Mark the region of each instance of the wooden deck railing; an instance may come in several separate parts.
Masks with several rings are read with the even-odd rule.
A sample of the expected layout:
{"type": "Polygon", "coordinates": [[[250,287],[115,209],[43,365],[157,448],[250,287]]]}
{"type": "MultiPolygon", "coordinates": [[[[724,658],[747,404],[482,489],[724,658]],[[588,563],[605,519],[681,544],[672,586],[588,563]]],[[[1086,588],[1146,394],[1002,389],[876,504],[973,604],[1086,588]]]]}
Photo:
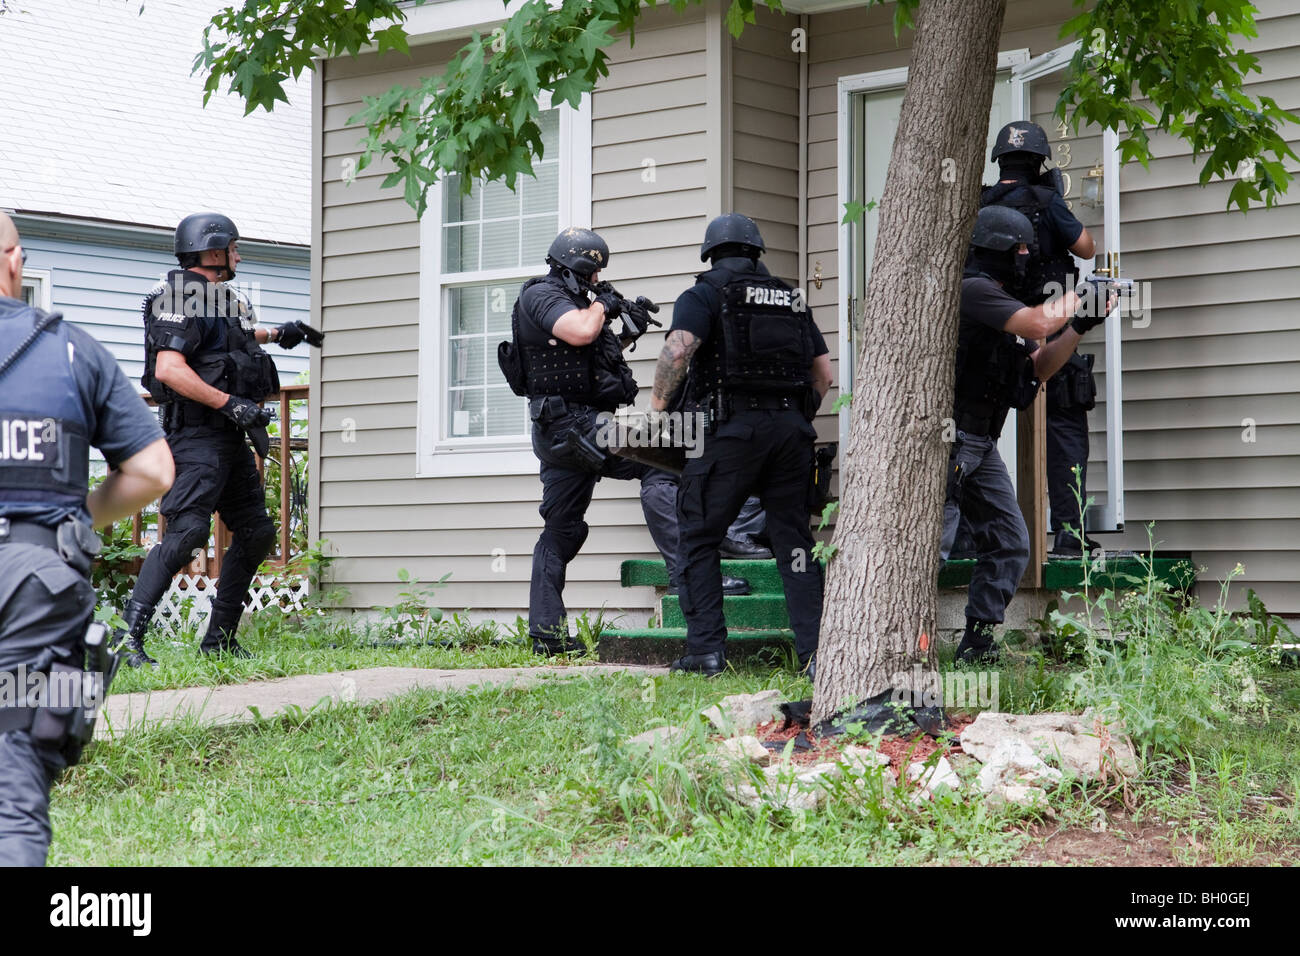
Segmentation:
{"type": "MultiPolygon", "coordinates": [[[[274,460],[277,453],[280,470],[280,489],[279,516],[273,515],[278,529],[278,552],[269,559],[271,563],[284,567],[293,557],[292,463],[294,452],[307,452],[308,439],[292,436],[292,403],[309,399],[310,384],[290,384],[281,386],[277,395],[262,404],[276,403],[280,435],[273,440],[269,456],[274,460]]],[[[217,513],[209,552],[207,548],[179,573],[219,577],[222,559],[230,544],[230,533],[217,513]]],[[[132,519],[131,543],[139,548],[144,542],[144,516],[138,511],[132,519]]],[[[166,520],[160,513],[157,518],[157,534],[159,541],[165,531],[166,520]]],[[[259,473],[265,478],[265,460],[257,459],[259,473]]],[[[152,408],[156,405],[148,394],[141,396],[152,408]]],[[[137,559],[134,570],[138,573],[142,559],[137,559]]]]}

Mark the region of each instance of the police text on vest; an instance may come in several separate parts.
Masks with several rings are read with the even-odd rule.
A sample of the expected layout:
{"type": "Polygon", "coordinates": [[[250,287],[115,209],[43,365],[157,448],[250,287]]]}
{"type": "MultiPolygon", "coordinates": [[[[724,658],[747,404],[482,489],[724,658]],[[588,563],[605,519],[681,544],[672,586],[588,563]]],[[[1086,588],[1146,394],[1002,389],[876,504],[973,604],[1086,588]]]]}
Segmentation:
{"type": "Polygon", "coordinates": [[[58,440],[53,419],[30,419],[15,417],[0,418],[0,461],[13,461],[46,462],[44,445],[58,440]]]}
{"type": "Polygon", "coordinates": [[[769,305],[791,307],[791,291],[775,288],[756,286],[746,286],[745,301],[748,304],[769,305]]]}

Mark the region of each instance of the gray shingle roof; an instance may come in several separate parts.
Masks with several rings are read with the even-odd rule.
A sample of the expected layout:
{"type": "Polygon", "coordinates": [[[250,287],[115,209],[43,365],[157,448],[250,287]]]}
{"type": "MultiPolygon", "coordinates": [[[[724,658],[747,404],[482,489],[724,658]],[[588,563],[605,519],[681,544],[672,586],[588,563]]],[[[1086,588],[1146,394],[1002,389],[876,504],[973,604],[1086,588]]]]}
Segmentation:
{"type": "Polygon", "coordinates": [[[202,45],[202,30],[211,15],[230,0],[143,0],[113,0],[19,0],[0,16],[0,208],[95,218],[171,228],[187,213],[214,208],[232,217],[247,238],[299,244],[310,243],[310,81],[285,86],[291,103],[244,117],[242,101],[219,93],[203,108],[201,76],[190,76],[192,58],[202,45]]]}

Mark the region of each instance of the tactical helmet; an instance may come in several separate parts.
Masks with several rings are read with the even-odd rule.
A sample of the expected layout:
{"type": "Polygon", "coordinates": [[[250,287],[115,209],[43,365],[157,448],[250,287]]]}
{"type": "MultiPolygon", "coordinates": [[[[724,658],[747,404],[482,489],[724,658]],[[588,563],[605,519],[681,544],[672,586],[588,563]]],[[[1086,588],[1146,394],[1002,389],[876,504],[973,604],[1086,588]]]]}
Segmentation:
{"type": "Polygon", "coordinates": [[[990,205],[979,210],[971,242],[974,247],[1002,251],[1006,251],[1021,243],[1029,244],[1035,241],[1034,229],[1028,218],[1021,213],[1008,207],[997,205],[990,205]]]}
{"type": "Polygon", "coordinates": [[[1035,154],[1045,159],[1051,157],[1051,151],[1046,134],[1042,127],[1029,121],[1020,121],[1007,124],[999,131],[991,153],[991,160],[995,161],[1003,154],[1013,152],[1025,152],[1035,154]]]}
{"type": "Polygon", "coordinates": [[[232,242],[240,238],[237,228],[231,219],[221,214],[210,212],[191,214],[182,220],[175,231],[174,251],[177,256],[187,253],[199,253],[206,250],[226,250],[232,242]]]}
{"type": "Polygon", "coordinates": [[[584,278],[588,278],[607,265],[610,257],[608,246],[598,234],[588,228],[570,227],[560,232],[550,245],[546,259],[547,263],[565,268],[584,278]]]}
{"type": "Polygon", "coordinates": [[[701,261],[708,261],[711,251],[723,245],[742,245],[752,247],[760,253],[765,251],[765,246],[757,225],[749,217],[736,213],[727,213],[713,219],[707,227],[700,254],[701,261]]]}

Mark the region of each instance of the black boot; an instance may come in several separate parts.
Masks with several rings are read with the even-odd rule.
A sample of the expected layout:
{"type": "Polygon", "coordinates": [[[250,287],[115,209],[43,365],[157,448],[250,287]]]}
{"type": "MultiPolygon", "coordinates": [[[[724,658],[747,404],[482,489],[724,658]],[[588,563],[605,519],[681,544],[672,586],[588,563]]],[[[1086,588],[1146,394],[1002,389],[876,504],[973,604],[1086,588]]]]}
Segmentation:
{"type": "Polygon", "coordinates": [[[967,617],[966,630],[956,652],[955,663],[996,663],[1000,653],[994,640],[993,628],[997,622],[979,620],[967,617]]]}
{"type": "Polygon", "coordinates": [[[534,638],[532,644],[533,654],[549,657],[572,653],[583,654],[587,653],[587,647],[582,641],[567,635],[561,639],[534,638]]]}
{"type": "Polygon", "coordinates": [[[242,613],[242,606],[237,606],[232,610],[214,606],[210,612],[207,629],[199,647],[200,652],[205,655],[227,654],[235,658],[248,659],[254,656],[237,642],[235,636],[242,613]]]}
{"type": "Polygon", "coordinates": [[[713,652],[705,654],[693,654],[689,653],[675,660],[670,667],[670,672],[676,672],[699,673],[706,677],[714,677],[722,673],[726,668],[724,652],[713,652]]]}
{"type": "Polygon", "coordinates": [[[130,667],[136,668],[146,665],[157,667],[159,663],[146,652],[144,645],[144,636],[148,628],[153,612],[153,607],[130,599],[123,615],[127,628],[127,638],[122,646],[126,654],[125,663],[130,667]]]}

